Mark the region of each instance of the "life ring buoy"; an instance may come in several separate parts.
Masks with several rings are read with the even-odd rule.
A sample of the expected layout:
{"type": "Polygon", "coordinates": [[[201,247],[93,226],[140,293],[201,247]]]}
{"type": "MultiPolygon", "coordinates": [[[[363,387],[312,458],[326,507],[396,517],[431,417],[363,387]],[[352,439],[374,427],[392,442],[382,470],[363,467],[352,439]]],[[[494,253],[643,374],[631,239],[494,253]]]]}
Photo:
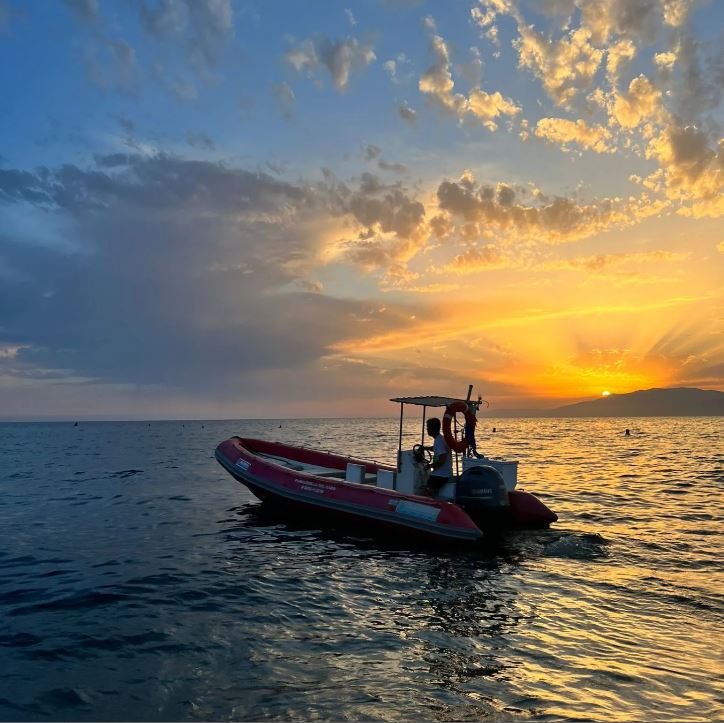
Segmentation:
{"type": "Polygon", "coordinates": [[[446,407],[442,425],[444,439],[451,450],[460,453],[465,452],[469,445],[467,438],[460,440],[456,440],[452,431],[452,421],[456,413],[464,413],[466,425],[475,425],[477,421],[475,414],[471,406],[462,401],[456,401],[446,407]]]}

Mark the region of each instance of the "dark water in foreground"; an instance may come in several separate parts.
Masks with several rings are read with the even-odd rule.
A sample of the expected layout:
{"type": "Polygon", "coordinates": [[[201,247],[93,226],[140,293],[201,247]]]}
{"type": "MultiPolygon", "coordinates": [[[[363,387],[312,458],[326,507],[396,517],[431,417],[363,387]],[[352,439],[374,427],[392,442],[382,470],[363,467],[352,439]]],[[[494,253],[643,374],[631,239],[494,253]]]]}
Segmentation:
{"type": "Polygon", "coordinates": [[[290,526],[264,515],[256,501],[212,460],[214,444],[236,432],[390,459],[396,442],[396,420],[269,422],[105,423],[0,425],[0,719],[147,720],[215,719],[454,720],[476,719],[707,720],[722,718],[722,624],[724,620],[722,418],[673,419],[485,420],[481,429],[499,428],[479,444],[489,454],[506,454],[521,461],[520,479],[561,516],[552,531],[510,534],[495,546],[466,553],[380,544],[351,530],[335,531],[290,526]]]}

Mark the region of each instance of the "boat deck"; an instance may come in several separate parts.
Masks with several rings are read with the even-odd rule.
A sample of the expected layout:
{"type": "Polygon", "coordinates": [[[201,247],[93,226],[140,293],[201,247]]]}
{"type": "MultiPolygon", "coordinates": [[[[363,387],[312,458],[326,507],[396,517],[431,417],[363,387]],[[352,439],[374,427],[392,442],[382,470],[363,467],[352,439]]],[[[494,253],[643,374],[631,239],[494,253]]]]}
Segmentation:
{"type": "MultiPolygon", "coordinates": [[[[291,460],[281,456],[257,452],[258,456],[272,461],[291,469],[320,477],[338,479],[342,481],[346,481],[346,470],[323,466],[305,463],[295,460],[291,460]]],[[[373,473],[365,473],[363,484],[376,485],[377,479],[377,475],[373,473]]]]}

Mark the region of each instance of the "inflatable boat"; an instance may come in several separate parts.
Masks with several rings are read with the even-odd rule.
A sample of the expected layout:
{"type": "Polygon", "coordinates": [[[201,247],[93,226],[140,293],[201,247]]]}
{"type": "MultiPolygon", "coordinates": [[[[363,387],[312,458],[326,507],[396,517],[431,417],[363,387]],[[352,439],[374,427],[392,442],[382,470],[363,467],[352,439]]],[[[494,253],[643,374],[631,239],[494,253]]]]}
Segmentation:
{"type": "Polygon", "coordinates": [[[385,530],[399,536],[412,536],[429,540],[468,543],[479,541],[488,532],[508,527],[543,528],[558,520],[556,514],[533,495],[517,487],[517,462],[464,454],[475,448],[469,432],[478,403],[446,397],[409,397],[390,400],[401,404],[398,467],[298,446],[249,438],[233,437],[219,444],[215,453],[216,459],[236,480],[243,484],[258,498],[303,521],[319,517],[352,530],[385,530]],[[426,486],[430,463],[430,450],[421,443],[408,450],[402,450],[402,423],[405,403],[423,406],[423,418],[428,407],[445,407],[445,436],[455,457],[455,473],[448,483],[433,496],[426,486]],[[457,412],[465,413],[467,441],[460,431],[453,440],[453,423],[457,412]]]}

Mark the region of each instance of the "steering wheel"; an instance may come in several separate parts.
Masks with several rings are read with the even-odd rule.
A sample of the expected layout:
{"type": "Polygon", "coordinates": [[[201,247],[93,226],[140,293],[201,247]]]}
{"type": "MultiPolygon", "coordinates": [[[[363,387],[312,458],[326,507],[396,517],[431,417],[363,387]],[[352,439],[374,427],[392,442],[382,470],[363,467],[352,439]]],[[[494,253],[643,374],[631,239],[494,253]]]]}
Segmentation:
{"type": "Polygon", "coordinates": [[[422,444],[417,444],[413,446],[413,452],[415,459],[419,462],[432,463],[433,458],[433,454],[431,450],[426,448],[422,444]]]}

